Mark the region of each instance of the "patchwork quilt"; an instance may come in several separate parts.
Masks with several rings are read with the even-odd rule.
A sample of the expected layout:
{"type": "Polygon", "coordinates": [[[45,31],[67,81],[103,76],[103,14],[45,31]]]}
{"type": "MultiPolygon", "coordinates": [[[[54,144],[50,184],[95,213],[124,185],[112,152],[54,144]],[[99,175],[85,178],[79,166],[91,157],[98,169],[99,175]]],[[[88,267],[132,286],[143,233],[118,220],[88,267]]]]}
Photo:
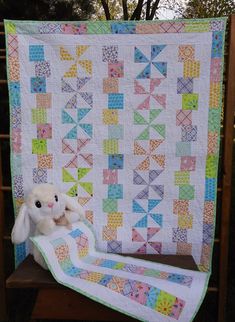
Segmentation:
{"type": "MultiPolygon", "coordinates": [[[[13,195],[16,213],[32,185],[49,182],[56,184],[62,191],[75,198],[84,206],[87,220],[96,237],[96,249],[109,259],[122,263],[122,259],[110,253],[167,254],[192,255],[200,270],[209,272],[214,239],[217,180],[222,92],[223,58],[226,18],[217,19],[160,21],[47,22],[39,21],[5,21],[11,128],[11,158],[13,195]]],[[[16,263],[21,262],[28,252],[28,243],[16,246],[16,263]]],[[[38,244],[48,260],[49,239],[46,243],[38,244]]],[[[87,265],[103,274],[109,274],[95,264],[95,260],[87,265]]],[[[74,242],[66,246],[64,239],[57,242],[70,251],[75,247],[74,242]]],[[[197,303],[201,301],[206,277],[201,284],[197,303]]],[[[80,259],[74,258],[77,269],[82,269],[80,259]]],[[[50,266],[54,272],[57,266],[55,257],[50,266]]],[[[143,277],[147,284],[152,285],[152,277],[143,277]]],[[[158,295],[157,283],[164,283],[158,279],[153,293],[158,295]]],[[[127,278],[121,268],[119,278],[127,278]]]]}

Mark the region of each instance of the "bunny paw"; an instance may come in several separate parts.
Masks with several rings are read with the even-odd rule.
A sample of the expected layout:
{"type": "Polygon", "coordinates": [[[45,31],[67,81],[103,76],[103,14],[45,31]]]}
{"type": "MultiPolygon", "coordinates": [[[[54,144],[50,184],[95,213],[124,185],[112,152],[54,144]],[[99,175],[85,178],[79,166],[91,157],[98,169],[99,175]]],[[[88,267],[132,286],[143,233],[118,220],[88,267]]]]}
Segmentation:
{"type": "Polygon", "coordinates": [[[54,229],[56,225],[54,221],[53,220],[49,218],[44,218],[46,219],[43,219],[37,224],[37,228],[40,233],[44,235],[49,235],[54,229]]]}

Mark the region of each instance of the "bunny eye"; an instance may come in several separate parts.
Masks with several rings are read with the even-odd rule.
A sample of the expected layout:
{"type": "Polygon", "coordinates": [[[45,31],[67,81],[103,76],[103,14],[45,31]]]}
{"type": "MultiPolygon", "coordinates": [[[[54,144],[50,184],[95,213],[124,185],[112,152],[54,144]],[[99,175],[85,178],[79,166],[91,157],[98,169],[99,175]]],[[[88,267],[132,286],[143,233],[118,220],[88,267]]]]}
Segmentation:
{"type": "Polygon", "coordinates": [[[41,208],[41,202],[40,201],[36,201],[35,204],[35,205],[37,208],[41,208]]]}
{"type": "Polygon", "coordinates": [[[55,201],[58,202],[58,197],[59,196],[55,195],[55,201]]]}

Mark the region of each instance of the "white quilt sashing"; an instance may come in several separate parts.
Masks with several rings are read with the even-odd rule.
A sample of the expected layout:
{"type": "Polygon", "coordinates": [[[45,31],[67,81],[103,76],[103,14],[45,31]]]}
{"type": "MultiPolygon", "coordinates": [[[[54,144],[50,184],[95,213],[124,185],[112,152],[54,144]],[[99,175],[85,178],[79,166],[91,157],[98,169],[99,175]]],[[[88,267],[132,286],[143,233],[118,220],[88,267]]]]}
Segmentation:
{"type": "MultiPolygon", "coordinates": [[[[99,21],[73,22],[5,21],[11,128],[11,159],[13,194],[16,214],[26,194],[36,183],[53,183],[69,195],[75,197],[85,207],[87,219],[96,235],[96,249],[107,254],[107,258],[117,258],[110,253],[167,254],[192,255],[200,271],[210,272],[215,223],[217,175],[219,148],[224,45],[226,17],[199,20],[149,21],[99,21]]],[[[188,276],[193,276],[198,280],[198,293],[181,285],[174,285],[166,279],[157,279],[154,296],[162,291],[171,294],[175,290],[174,300],[190,303],[195,295],[195,306],[185,305],[181,316],[187,316],[179,321],[188,321],[188,311],[193,315],[205,291],[209,274],[187,272],[188,276]]],[[[139,279],[147,285],[152,285],[152,277],[130,275],[121,271],[117,278],[139,279]]],[[[28,243],[16,246],[16,263],[22,262],[28,251],[28,243]]],[[[59,268],[55,258],[50,265],[57,279],[63,281],[57,274],[59,268]]],[[[140,306],[130,300],[139,313],[149,310],[146,303],[140,306]]],[[[167,273],[181,274],[181,270],[164,267],[167,273]]],[[[93,263],[85,264],[73,258],[79,270],[81,264],[90,267],[93,263]]],[[[51,247],[42,242],[46,258],[51,247]]],[[[123,297],[113,291],[111,296],[117,298],[117,303],[123,297]]],[[[160,321],[172,321],[172,317],[163,316],[160,321]]],[[[111,292],[108,287],[102,287],[102,293],[111,292]]],[[[107,274],[106,269],[99,268],[101,274],[107,274]]],[[[67,246],[71,257],[72,243],[67,246]]],[[[128,311],[130,315],[138,316],[137,312],[128,311]]],[[[125,311],[125,309],[115,304],[116,308],[125,311]]]]}

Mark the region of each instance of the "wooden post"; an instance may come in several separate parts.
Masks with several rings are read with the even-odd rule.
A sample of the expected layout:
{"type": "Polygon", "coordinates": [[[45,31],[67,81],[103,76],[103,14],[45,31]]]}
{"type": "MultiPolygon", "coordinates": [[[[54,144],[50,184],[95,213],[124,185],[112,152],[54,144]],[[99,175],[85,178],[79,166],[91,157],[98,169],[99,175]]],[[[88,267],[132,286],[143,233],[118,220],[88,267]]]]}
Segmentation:
{"type": "Polygon", "coordinates": [[[223,159],[222,198],[221,224],[220,237],[220,262],[219,267],[220,271],[219,284],[219,301],[218,322],[225,322],[225,313],[227,289],[227,273],[228,259],[229,237],[229,223],[231,207],[231,197],[232,165],[233,129],[234,123],[235,101],[235,15],[230,16],[229,35],[229,50],[227,70],[227,78],[225,99],[224,124],[224,142],[223,146],[224,148],[223,159]]]}
{"type": "Polygon", "coordinates": [[[6,305],[6,293],[5,282],[4,261],[4,249],[3,245],[4,227],[4,211],[3,206],[4,208],[3,200],[4,202],[3,193],[2,187],[3,185],[2,176],[2,172],[1,151],[1,147],[2,143],[0,138],[0,300],[0,321],[2,321],[7,320],[6,305]]]}

